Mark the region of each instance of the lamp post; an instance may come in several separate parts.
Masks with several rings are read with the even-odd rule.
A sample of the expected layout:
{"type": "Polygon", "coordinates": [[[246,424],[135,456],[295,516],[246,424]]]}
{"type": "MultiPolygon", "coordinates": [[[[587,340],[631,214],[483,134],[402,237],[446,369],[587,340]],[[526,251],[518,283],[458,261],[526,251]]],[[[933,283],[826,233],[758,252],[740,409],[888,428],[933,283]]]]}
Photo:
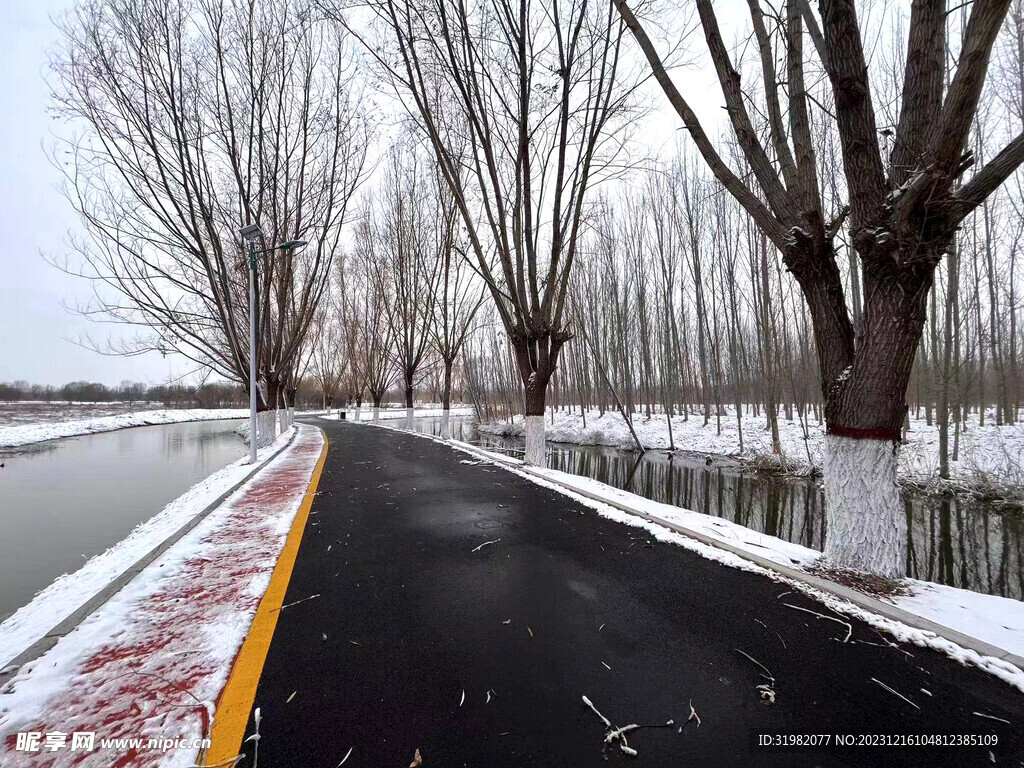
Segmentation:
{"type": "Polygon", "coordinates": [[[255,464],[257,460],[257,403],[256,374],[257,358],[255,306],[256,263],[257,256],[277,250],[289,250],[306,244],[306,241],[291,240],[269,249],[258,249],[257,245],[265,237],[258,224],[248,224],[240,230],[242,241],[249,244],[249,347],[250,431],[250,464],[255,464]]]}

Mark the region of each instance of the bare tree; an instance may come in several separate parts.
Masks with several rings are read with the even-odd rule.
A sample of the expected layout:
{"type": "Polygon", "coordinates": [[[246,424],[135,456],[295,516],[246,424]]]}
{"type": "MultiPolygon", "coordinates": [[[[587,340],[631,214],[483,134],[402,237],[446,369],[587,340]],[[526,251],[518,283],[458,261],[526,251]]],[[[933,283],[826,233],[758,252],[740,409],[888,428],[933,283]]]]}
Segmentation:
{"type": "Polygon", "coordinates": [[[363,176],[367,137],[363,118],[353,104],[354,88],[343,27],[315,20],[305,0],[284,0],[255,4],[234,0],[151,4],[100,0],[78,5],[59,21],[65,42],[54,60],[56,114],[82,130],[57,157],[67,179],[66,192],[85,224],[87,239],[73,243],[82,263],[63,265],[96,283],[96,303],[84,309],[92,316],[141,328],[137,338],[114,349],[123,354],[174,350],[235,381],[248,383],[247,271],[238,232],[243,224],[258,223],[266,234],[265,248],[290,240],[308,240],[306,249],[267,252],[260,259],[258,362],[270,405],[277,405],[279,391],[294,375],[299,352],[323,296],[349,202],[363,176]]]}
{"type": "Polygon", "coordinates": [[[738,144],[756,185],[753,189],[725,163],[667,72],[655,48],[625,0],[613,1],[644,53],[655,76],[716,178],[738,201],[776,248],[800,285],[813,323],[828,432],[825,477],[828,534],[826,557],[835,564],[895,576],[903,572],[905,515],[896,486],[896,454],[906,410],[906,390],[923,326],[934,272],[960,223],[1024,162],[1024,133],[1018,136],[965,181],[974,158],[966,148],[993,47],[1010,0],[977,0],[972,5],[951,80],[946,84],[946,3],[942,0],[913,0],[899,116],[887,165],[883,158],[861,32],[854,0],[821,0],[822,33],[805,0],[787,0],[784,39],[789,126],[783,122],[774,49],[758,0],[747,0],[761,58],[768,117],[764,142],[753,124],[740,79],[723,40],[711,0],[696,0],[700,22],[738,144]],[[805,25],[817,47],[831,85],[835,127],[841,147],[849,206],[826,213],[822,203],[804,70],[805,25]],[[833,241],[849,214],[850,237],[863,269],[863,320],[856,337],[846,303],[833,241]]]}
{"type": "Polygon", "coordinates": [[[440,386],[440,399],[442,407],[441,438],[450,439],[450,413],[454,365],[464,347],[466,341],[475,329],[475,318],[486,296],[486,288],[471,269],[466,243],[460,240],[459,213],[447,185],[438,173],[433,174],[439,215],[432,230],[434,245],[439,255],[437,279],[432,283],[432,320],[430,330],[433,348],[440,359],[442,375],[440,386]]]}
{"type": "Polygon", "coordinates": [[[354,268],[348,279],[348,287],[352,292],[352,303],[358,318],[356,322],[359,330],[359,356],[364,383],[372,398],[374,420],[378,418],[382,400],[395,379],[393,359],[392,335],[389,330],[388,307],[391,297],[388,292],[389,284],[384,273],[386,266],[385,258],[379,251],[380,244],[371,224],[371,217],[368,212],[356,227],[354,254],[354,268]]]}
{"type": "Polygon", "coordinates": [[[622,145],[621,119],[627,91],[618,88],[622,27],[607,4],[556,1],[545,5],[533,0],[410,0],[377,0],[372,5],[390,40],[384,44],[368,43],[409,112],[418,119],[461,216],[477,271],[486,283],[514,353],[525,394],[528,463],[544,462],[543,416],[548,382],[554,373],[562,347],[571,336],[565,315],[568,285],[581,234],[588,189],[605,174],[622,145]]]}
{"type": "Polygon", "coordinates": [[[380,265],[373,273],[382,283],[380,289],[388,298],[384,305],[395,364],[403,389],[408,420],[413,418],[413,393],[431,341],[432,315],[432,297],[439,270],[442,242],[436,231],[441,226],[436,217],[434,190],[429,173],[414,148],[403,142],[391,147],[379,199],[380,206],[372,215],[372,226],[380,265]]]}

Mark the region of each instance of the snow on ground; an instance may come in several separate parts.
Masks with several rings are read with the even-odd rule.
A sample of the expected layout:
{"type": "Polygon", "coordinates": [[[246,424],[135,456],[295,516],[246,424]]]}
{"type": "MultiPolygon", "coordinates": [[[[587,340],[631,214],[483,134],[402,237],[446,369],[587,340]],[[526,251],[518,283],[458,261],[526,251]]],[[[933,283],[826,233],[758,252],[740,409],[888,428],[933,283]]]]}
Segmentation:
{"type": "Polygon", "coordinates": [[[30,423],[59,421],[117,415],[161,408],[164,404],[159,401],[139,401],[129,402],[119,401],[91,403],[76,401],[39,401],[24,400],[11,402],[0,403],[0,426],[7,426],[30,423]]]}
{"type": "MultiPolygon", "coordinates": [[[[950,466],[952,478],[960,483],[975,484],[1024,485],[1024,423],[999,427],[989,424],[979,428],[975,414],[968,429],[960,434],[960,458],[950,466]]],[[[730,408],[721,420],[721,434],[717,434],[717,423],[714,416],[705,427],[702,415],[691,415],[687,421],[677,415],[671,420],[675,449],[755,460],[772,455],[771,435],[763,416],[744,415],[742,419],[743,449],[741,454],[735,410],[730,408]]],[[[588,411],[584,428],[581,413],[556,412],[553,424],[549,415],[545,417],[546,437],[552,442],[623,447],[633,447],[633,442],[623,418],[618,412],[608,411],[602,416],[596,411],[588,411]]],[[[912,417],[907,443],[901,449],[899,470],[901,479],[927,485],[938,479],[938,429],[912,417]]],[[[811,466],[821,468],[824,443],[824,427],[814,420],[808,424],[807,435],[794,413],[794,421],[779,420],[780,442],[788,467],[805,472],[811,466]]],[[[645,448],[666,449],[670,446],[666,416],[635,414],[632,425],[645,448]]],[[[516,417],[512,423],[500,421],[479,426],[481,432],[500,435],[523,436],[523,417],[516,417]]]]}
{"type": "MultiPolygon", "coordinates": [[[[414,418],[420,418],[434,417],[441,418],[443,411],[439,404],[416,406],[414,410],[414,418]]],[[[388,420],[403,419],[407,417],[406,409],[404,407],[381,408],[378,415],[377,420],[388,420]]],[[[467,406],[454,406],[449,412],[451,417],[462,417],[474,415],[474,408],[467,406]]],[[[373,407],[364,405],[359,411],[359,421],[374,421],[373,407]]],[[[356,421],[356,408],[345,408],[346,420],[356,421]]],[[[339,419],[337,411],[323,418],[339,419]]]]}
{"type": "MultiPolygon", "coordinates": [[[[889,633],[901,641],[938,650],[963,663],[970,663],[1000,678],[1024,692],[1024,671],[1004,660],[982,655],[929,632],[874,614],[847,601],[765,568],[733,552],[710,545],[660,524],[626,512],[605,502],[624,504],[633,509],[797,570],[807,570],[821,558],[821,552],[745,528],[729,521],[658,502],[621,490],[592,479],[545,468],[531,467],[526,471],[519,460],[456,441],[448,444],[471,455],[483,457],[534,482],[562,493],[615,521],[644,529],[658,540],[682,546],[704,557],[728,566],[757,573],[793,587],[817,599],[835,612],[855,617],[889,633]]],[[[878,598],[906,611],[1024,658],[1024,602],[912,579],[904,579],[906,595],[878,598]]],[[[421,437],[444,443],[440,438],[414,433],[421,437]]]]}
{"type": "Polygon", "coordinates": [[[110,431],[128,427],[208,420],[242,418],[248,416],[248,409],[158,409],[117,415],[58,421],[28,423],[0,427],[0,448],[17,447],[47,440],[79,435],[110,431]]]}
{"type": "Polygon", "coordinates": [[[100,739],[125,737],[200,739],[208,734],[214,705],[224,685],[235,656],[251,624],[322,449],[321,431],[301,426],[296,441],[279,457],[45,654],[19,671],[0,698],[0,738],[4,767],[37,766],[100,768],[115,766],[182,768],[196,764],[197,749],[101,749],[100,739]],[[96,751],[71,751],[70,744],[53,752],[14,752],[17,732],[95,732],[96,751]]]}
{"type": "MultiPolygon", "coordinates": [[[[215,500],[253,470],[246,455],[199,482],[148,520],[138,524],[127,537],[104,552],[93,557],[74,573],[63,575],[38,593],[33,600],[0,623],[0,669],[62,621],[215,500]]],[[[291,438],[290,432],[278,438],[277,442],[259,451],[258,461],[264,463],[291,438]]]]}

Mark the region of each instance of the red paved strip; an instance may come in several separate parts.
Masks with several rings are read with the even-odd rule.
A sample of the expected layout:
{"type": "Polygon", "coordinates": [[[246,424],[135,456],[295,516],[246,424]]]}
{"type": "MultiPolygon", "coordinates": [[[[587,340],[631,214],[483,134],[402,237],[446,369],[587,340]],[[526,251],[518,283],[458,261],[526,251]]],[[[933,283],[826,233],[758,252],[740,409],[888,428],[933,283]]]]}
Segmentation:
{"type": "Polygon", "coordinates": [[[54,649],[22,670],[10,683],[11,694],[0,696],[0,730],[3,766],[95,766],[99,768],[193,764],[197,752],[191,748],[166,752],[144,747],[100,748],[100,739],[202,738],[208,734],[212,710],[267,584],[324,443],[319,430],[303,427],[293,446],[273,464],[64,639],[54,649]],[[71,749],[71,735],[64,746],[48,752],[44,739],[38,752],[16,751],[18,732],[95,732],[95,750],[71,749]]]}

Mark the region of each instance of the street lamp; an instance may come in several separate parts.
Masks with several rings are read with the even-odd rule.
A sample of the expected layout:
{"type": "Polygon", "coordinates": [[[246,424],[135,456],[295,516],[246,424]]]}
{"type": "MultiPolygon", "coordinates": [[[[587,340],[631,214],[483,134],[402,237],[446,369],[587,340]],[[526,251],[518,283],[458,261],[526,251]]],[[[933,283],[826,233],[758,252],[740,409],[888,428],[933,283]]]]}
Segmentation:
{"type": "Polygon", "coordinates": [[[265,237],[258,224],[248,224],[240,230],[242,241],[249,244],[249,319],[250,331],[249,335],[250,375],[250,463],[255,464],[257,460],[256,361],[256,322],[255,318],[256,304],[256,266],[257,256],[277,250],[289,250],[305,245],[307,241],[291,240],[269,249],[258,249],[258,245],[265,237]]]}

